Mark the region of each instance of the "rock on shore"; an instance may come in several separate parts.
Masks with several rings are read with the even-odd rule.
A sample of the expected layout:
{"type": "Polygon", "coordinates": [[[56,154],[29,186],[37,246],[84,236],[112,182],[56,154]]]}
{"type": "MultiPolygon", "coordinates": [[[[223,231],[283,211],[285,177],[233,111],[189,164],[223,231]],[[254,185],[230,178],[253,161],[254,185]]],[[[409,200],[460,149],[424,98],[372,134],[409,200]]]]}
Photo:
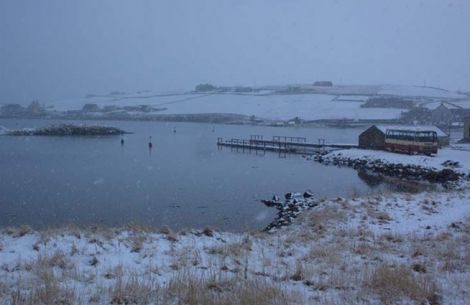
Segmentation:
{"type": "Polygon", "coordinates": [[[314,197],[315,196],[311,193],[307,191],[302,194],[300,193],[289,193],[285,194],[285,201],[281,202],[280,198],[277,196],[275,194],[271,200],[262,200],[261,202],[269,207],[275,207],[278,211],[276,218],[265,228],[265,231],[268,231],[290,225],[296,217],[300,215],[302,211],[314,207],[318,205],[320,201],[314,197]]]}

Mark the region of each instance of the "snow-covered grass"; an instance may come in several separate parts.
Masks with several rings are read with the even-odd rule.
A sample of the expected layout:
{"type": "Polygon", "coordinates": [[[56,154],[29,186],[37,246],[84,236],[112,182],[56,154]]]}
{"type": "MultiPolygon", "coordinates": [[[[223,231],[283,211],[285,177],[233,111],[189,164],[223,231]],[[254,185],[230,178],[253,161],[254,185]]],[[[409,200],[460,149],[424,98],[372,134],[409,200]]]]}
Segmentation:
{"type": "Polygon", "coordinates": [[[211,230],[173,232],[168,226],[159,230],[134,226],[122,229],[100,228],[77,229],[72,227],[38,232],[25,227],[5,229],[0,235],[0,304],[314,304],[467,304],[470,282],[470,192],[469,189],[442,193],[410,194],[384,194],[367,197],[320,200],[320,205],[305,213],[291,226],[272,233],[224,233],[211,230]]]}

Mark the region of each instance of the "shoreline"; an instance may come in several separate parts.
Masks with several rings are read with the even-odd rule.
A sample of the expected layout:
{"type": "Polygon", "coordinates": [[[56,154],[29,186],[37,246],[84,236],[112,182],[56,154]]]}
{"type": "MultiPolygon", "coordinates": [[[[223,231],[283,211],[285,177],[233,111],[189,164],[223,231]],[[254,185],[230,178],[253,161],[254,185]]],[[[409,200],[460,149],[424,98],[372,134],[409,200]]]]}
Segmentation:
{"type": "Polygon", "coordinates": [[[339,150],[323,155],[316,154],[313,158],[314,161],[325,165],[332,165],[340,167],[348,167],[389,177],[403,179],[411,181],[426,181],[430,183],[437,183],[448,189],[458,188],[460,185],[470,183],[470,163],[466,160],[470,156],[462,156],[469,152],[462,152],[451,148],[441,149],[434,157],[419,155],[408,155],[376,150],[353,149],[345,150],[339,150]],[[460,153],[461,155],[457,162],[454,155],[460,153]]]}
{"type": "Polygon", "coordinates": [[[250,116],[238,114],[226,113],[200,113],[196,114],[167,114],[140,116],[86,116],[0,116],[0,119],[23,119],[28,120],[32,119],[43,120],[66,120],[89,121],[127,121],[152,122],[196,123],[215,124],[240,125],[265,126],[274,127],[288,127],[333,128],[361,128],[375,124],[398,124],[399,120],[382,119],[372,120],[334,119],[328,119],[308,120],[300,124],[290,124],[289,121],[284,120],[266,119],[255,117],[254,120],[250,116]]]}

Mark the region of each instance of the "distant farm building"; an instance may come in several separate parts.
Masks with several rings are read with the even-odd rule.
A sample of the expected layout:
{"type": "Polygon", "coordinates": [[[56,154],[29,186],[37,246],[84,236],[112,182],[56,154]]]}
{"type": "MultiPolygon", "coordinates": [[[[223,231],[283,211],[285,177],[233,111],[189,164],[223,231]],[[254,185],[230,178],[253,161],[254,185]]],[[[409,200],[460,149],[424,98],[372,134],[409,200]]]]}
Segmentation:
{"type": "Polygon", "coordinates": [[[0,114],[4,116],[14,116],[23,115],[27,112],[26,108],[18,104],[5,104],[7,105],[3,105],[0,109],[0,114]]]}
{"type": "Polygon", "coordinates": [[[464,120],[464,140],[470,142],[470,117],[465,117],[464,120]]]}
{"type": "Polygon", "coordinates": [[[207,84],[199,84],[195,87],[195,91],[198,92],[205,92],[212,91],[217,89],[216,87],[210,84],[206,83],[207,84]]]}
{"type": "Polygon", "coordinates": [[[433,124],[440,125],[449,125],[453,122],[454,118],[454,115],[451,109],[443,103],[440,104],[440,105],[431,112],[431,120],[433,124]]]}
{"type": "Polygon", "coordinates": [[[97,104],[85,104],[82,109],[82,112],[98,112],[100,110],[97,104]]]}
{"type": "Polygon", "coordinates": [[[449,136],[439,128],[434,126],[415,126],[397,125],[393,126],[381,125],[373,125],[367,129],[359,135],[359,147],[366,149],[385,150],[385,136],[388,129],[402,130],[419,131],[435,131],[437,134],[439,146],[445,146],[449,145],[449,136]]]}
{"type": "Polygon", "coordinates": [[[313,85],[313,86],[326,87],[331,87],[333,86],[333,82],[331,81],[315,81],[313,85]]]}

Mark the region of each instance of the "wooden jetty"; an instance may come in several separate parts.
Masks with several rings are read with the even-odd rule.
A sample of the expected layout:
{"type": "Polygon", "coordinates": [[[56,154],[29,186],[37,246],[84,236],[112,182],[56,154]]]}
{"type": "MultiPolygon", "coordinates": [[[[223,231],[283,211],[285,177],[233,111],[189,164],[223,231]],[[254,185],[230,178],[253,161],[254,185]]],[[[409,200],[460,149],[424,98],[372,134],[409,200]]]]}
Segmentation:
{"type": "Polygon", "coordinates": [[[317,143],[308,143],[306,137],[273,136],[271,140],[265,140],[262,135],[251,135],[249,139],[245,139],[233,138],[224,140],[223,138],[219,137],[217,143],[218,146],[225,146],[234,148],[238,148],[250,150],[275,151],[277,152],[299,154],[312,154],[342,149],[356,148],[359,146],[352,144],[342,144],[326,143],[325,139],[319,139],[317,143]]]}

